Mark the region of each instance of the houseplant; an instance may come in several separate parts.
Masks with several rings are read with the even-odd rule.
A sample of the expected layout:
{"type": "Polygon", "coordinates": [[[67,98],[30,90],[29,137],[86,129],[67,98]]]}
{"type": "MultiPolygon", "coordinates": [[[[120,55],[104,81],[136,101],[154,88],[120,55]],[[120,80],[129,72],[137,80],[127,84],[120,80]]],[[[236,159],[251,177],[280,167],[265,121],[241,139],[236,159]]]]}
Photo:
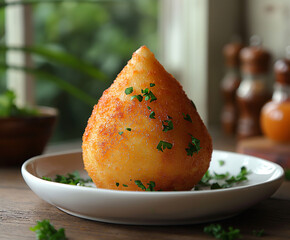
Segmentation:
{"type": "MultiPolygon", "coordinates": [[[[55,124],[57,113],[56,109],[45,107],[35,107],[37,114],[33,111],[24,110],[17,107],[14,101],[16,96],[10,90],[2,96],[2,102],[0,96],[0,165],[15,165],[20,164],[25,160],[31,157],[42,153],[52,133],[55,124]],[[1,115],[1,102],[4,114],[1,115]]],[[[70,67],[99,81],[106,81],[107,77],[92,65],[73,56],[67,53],[53,50],[41,47],[9,47],[1,44],[0,51],[6,51],[11,50],[16,51],[20,51],[41,56],[63,66],[70,67]]],[[[96,99],[92,97],[78,88],[59,77],[44,71],[33,68],[15,66],[0,62],[0,68],[5,70],[12,69],[21,70],[32,74],[36,77],[40,76],[53,83],[76,98],[85,103],[92,106],[96,103],[96,99]]]]}
{"type": "Polygon", "coordinates": [[[2,53],[8,50],[25,52],[36,56],[33,68],[13,66],[0,61],[0,68],[5,70],[10,69],[23,70],[32,74],[37,82],[36,96],[37,102],[43,105],[53,106],[60,110],[57,127],[52,141],[62,141],[72,139],[79,139],[91,108],[111,81],[106,79],[114,79],[115,75],[126,62],[129,57],[125,54],[137,48],[140,38],[144,43],[144,37],[152,40],[152,36],[140,29],[148,29],[144,24],[151,26],[152,22],[138,20],[139,15],[145,20],[154,13],[143,6],[145,2],[137,7],[131,7],[136,4],[128,4],[121,9],[128,13],[119,15],[119,11],[115,4],[107,4],[109,2],[120,4],[119,1],[107,1],[90,0],[86,1],[64,4],[65,8],[59,7],[59,4],[50,3],[73,2],[75,0],[62,1],[48,0],[50,1],[24,0],[23,1],[3,2],[3,5],[42,3],[35,6],[34,24],[36,45],[20,47],[0,45],[2,53]],[[57,32],[63,22],[70,23],[62,32],[57,32]],[[93,64],[81,65],[79,59],[85,59],[93,64]],[[47,9],[53,9],[53,15],[47,15],[47,9]],[[72,53],[79,58],[71,58],[66,52],[72,53]],[[67,10],[76,7],[75,13],[67,10]],[[102,2],[106,4],[94,4],[94,8],[91,3],[102,2]],[[96,69],[102,69],[106,76],[101,73],[96,69]],[[76,71],[86,73],[81,75],[76,71]],[[45,2],[49,4],[41,4],[45,2]]]}
{"type": "Polygon", "coordinates": [[[42,153],[52,133],[56,121],[57,113],[56,109],[47,107],[33,108],[20,108],[16,106],[15,101],[16,96],[13,91],[8,91],[1,95],[0,96],[0,166],[14,166],[19,164],[31,157],[42,153]]]}

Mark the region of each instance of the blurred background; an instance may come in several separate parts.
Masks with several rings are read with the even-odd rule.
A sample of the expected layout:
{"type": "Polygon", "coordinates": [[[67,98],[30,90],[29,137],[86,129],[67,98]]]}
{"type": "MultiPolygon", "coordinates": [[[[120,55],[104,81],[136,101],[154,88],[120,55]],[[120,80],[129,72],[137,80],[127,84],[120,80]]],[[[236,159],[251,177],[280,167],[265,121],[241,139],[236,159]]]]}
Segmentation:
{"type": "MultiPolygon", "coordinates": [[[[46,58],[40,54],[32,55],[23,54],[16,57],[5,51],[1,51],[0,60],[9,64],[21,64],[56,76],[82,90],[97,101],[104,91],[112,82],[131,57],[132,53],[141,45],[147,45],[155,54],[157,58],[182,84],[189,97],[194,101],[203,120],[212,129],[219,129],[221,125],[220,115],[224,103],[221,95],[220,86],[226,70],[223,49],[226,44],[237,39],[245,45],[250,45],[250,36],[257,35],[263,46],[272,54],[271,63],[285,56],[285,49],[290,43],[290,0],[168,0],[76,1],[55,1],[27,1],[32,4],[18,4],[0,7],[0,44],[5,44],[9,46],[40,46],[53,52],[67,53],[94,66],[101,74],[99,79],[88,76],[77,70],[64,66],[56,61],[46,58]]],[[[60,111],[56,130],[51,141],[56,142],[62,142],[80,140],[91,112],[93,104],[84,103],[46,79],[45,76],[17,72],[13,69],[1,68],[0,77],[0,89],[1,93],[8,86],[17,92],[20,104],[35,104],[55,107],[60,111]]],[[[270,66],[270,76],[267,81],[270,88],[274,83],[274,76],[270,66]]]]}

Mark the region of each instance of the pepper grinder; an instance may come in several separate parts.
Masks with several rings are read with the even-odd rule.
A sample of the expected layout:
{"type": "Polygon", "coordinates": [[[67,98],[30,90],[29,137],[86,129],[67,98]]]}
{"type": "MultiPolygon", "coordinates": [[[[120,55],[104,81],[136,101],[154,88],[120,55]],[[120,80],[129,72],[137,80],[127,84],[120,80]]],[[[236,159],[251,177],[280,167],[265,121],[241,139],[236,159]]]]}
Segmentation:
{"type": "Polygon", "coordinates": [[[273,92],[272,100],[265,105],[262,109],[261,116],[261,124],[264,135],[268,138],[276,142],[285,143],[290,143],[290,45],[286,49],[286,58],[278,60],[274,65],[275,77],[274,94],[273,92]]]}
{"type": "Polygon", "coordinates": [[[239,55],[241,50],[244,46],[239,42],[233,42],[228,44],[224,46],[223,53],[225,58],[226,72],[224,77],[221,82],[221,92],[223,97],[224,105],[222,109],[221,116],[221,121],[224,133],[231,135],[235,134],[237,124],[238,114],[236,99],[236,92],[240,84],[241,80],[240,72],[239,68],[240,62],[239,55]]]}
{"type": "Polygon", "coordinates": [[[240,54],[242,65],[242,80],[240,85],[237,91],[237,100],[239,112],[239,117],[237,125],[237,135],[238,139],[242,139],[250,137],[255,136],[261,135],[260,119],[260,115],[261,109],[266,102],[271,99],[271,94],[267,87],[267,83],[269,76],[269,68],[271,57],[270,53],[265,49],[261,45],[261,41],[255,36],[251,38],[251,45],[242,49],[240,54]]]}

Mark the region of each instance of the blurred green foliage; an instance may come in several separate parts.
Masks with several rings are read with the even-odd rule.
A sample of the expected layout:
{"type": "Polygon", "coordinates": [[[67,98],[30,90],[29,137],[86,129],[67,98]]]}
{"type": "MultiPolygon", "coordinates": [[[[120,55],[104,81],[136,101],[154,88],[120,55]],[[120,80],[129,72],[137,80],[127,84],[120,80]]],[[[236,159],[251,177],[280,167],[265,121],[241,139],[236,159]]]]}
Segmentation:
{"type": "Polygon", "coordinates": [[[24,107],[20,108],[16,105],[15,100],[16,100],[16,96],[14,92],[10,90],[8,90],[3,93],[0,94],[0,118],[19,117],[26,117],[37,116],[39,115],[39,111],[37,109],[24,107]]]}
{"type": "MultiPolygon", "coordinates": [[[[142,45],[147,45],[152,51],[156,53],[157,47],[157,0],[125,0],[105,3],[66,2],[60,3],[41,3],[33,6],[34,10],[33,20],[34,26],[34,41],[36,45],[67,52],[81,59],[91,63],[98,69],[107,75],[109,80],[105,82],[99,81],[71,69],[66,68],[46,59],[39,57],[34,57],[34,62],[38,70],[45,70],[65,80],[86,92],[96,99],[96,103],[106,88],[108,88],[117,75],[131,57],[132,53],[142,45]]],[[[86,104],[73,97],[61,89],[38,76],[36,83],[36,96],[38,105],[45,105],[58,108],[60,115],[58,121],[57,129],[53,139],[55,141],[61,141],[71,139],[81,138],[93,107],[86,104]]]]}

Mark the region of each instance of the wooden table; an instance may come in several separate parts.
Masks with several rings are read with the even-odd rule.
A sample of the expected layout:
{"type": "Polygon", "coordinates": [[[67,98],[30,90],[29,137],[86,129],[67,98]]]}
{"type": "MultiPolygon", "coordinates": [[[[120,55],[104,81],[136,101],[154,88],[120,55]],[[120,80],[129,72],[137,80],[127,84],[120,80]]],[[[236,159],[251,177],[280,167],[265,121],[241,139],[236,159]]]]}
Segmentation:
{"type": "MultiPolygon", "coordinates": [[[[128,240],[133,239],[143,240],[154,239],[158,240],[167,239],[167,240],[174,239],[182,240],[193,239],[214,239],[203,232],[203,228],[210,223],[204,224],[181,226],[135,226],[111,224],[91,221],[78,218],[67,214],[50,205],[39,198],[29,189],[23,180],[19,169],[0,169],[0,240],[27,240],[35,239],[35,233],[30,231],[29,227],[34,226],[38,220],[48,219],[54,224],[57,229],[61,227],[65,228],[67,236],[69,240],[112,239],[124,239],[128,240]]],[[[266,234],[262,239],[268,239],[275,240],[290,239],[290,200],[268,199],[235,217],[227,220],[217,222],[226,227],[232,226],[241,230],[244,239],[261,239],[252,235],[253,230],[265,229],[266,234]]]]}
{"type": "MultiPolygon", "coordinates": [[[[185,240],[194,239],[215,239],[203,232],[204,227],[211,223],[193,225],[179,226],[135,226],[111,224],[91,221],[78,218],[67,214],[50,205],[39,198],[30,190],[23,180],[20,172],[20,168],[14,168],[10,169],[0,168],[0,240],[27,240],[36,239],[35,234],[28,229],[35,225],[38,220],[49,219],[57,229],[63,227],[69,240],[88,240],[92,239],[97,240],[101,239],[104,240],[111,239],[115,240],[122,239],[154,240],[171,239],[185,240]]],[[[290,200],[275,199],[271,198],[260,203],[237,216],[226,220],[217,222],[225,227],[232,226],[240,229],[244,239],[253,239],[290,240],[290,200]],[[264,229],[266,234],[263,238],[253,236],[252,231],[264,229]]],[[[221,145],[217,135],[214,139],[214,145],[215,149],[219,149],[233,151],[235,147],[225,144],[221,145]]],[[[290,185],[288,185],[283,191],[289,191],[290,185]]],[[[224,143],[228,138],[222,137],[224,143]]],[[[227,140],[233,145],[233,141],[229,139],[227,140]]]]}

